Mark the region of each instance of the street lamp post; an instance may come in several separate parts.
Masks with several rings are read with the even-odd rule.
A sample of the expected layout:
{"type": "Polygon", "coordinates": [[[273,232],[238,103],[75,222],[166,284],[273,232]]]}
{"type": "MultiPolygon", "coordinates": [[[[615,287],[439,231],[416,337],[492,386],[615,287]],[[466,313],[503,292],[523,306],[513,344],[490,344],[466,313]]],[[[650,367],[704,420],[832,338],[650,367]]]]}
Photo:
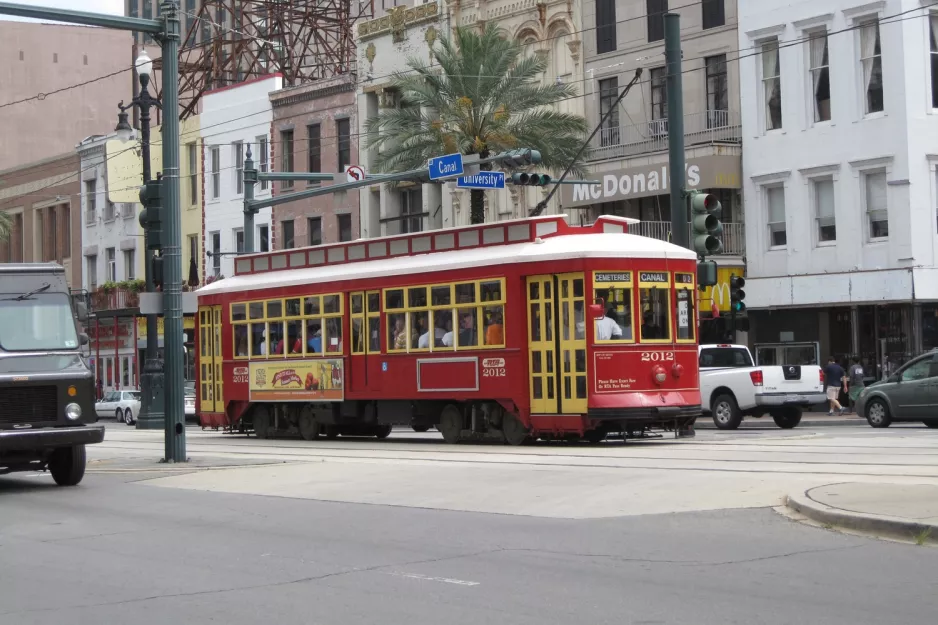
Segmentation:
{"type": "MultiPolygon", "coordinates": [[[[136,425],[137,429],[160,429],[164,427],[164,379],[162,365],[158,358],[158,319],[156,314],[146,314],[146,350],[144,371],[141,381],[141,409],[136,425]]],[[[142,168],[144,185],[151,180],[150,143],[150,109],[155,106],[160,109],[160,101],[149,94],[148,88],[153,68],[153,63],[143,48],[136,61],[135,66],[141,86],[140,93],[126,107],[121,101],[118,125],[115,129],[122,140],[129,140],[133,131],[127,120],[128,116],[126,111],[136,106],[140,108],[142,168]]],[[[151,293],[155,292],[154,280],[152,268],[154,252],[145,245],[145,270],[146,292],[151,293]]],[[[139,219],[141,225],[145,230],[148,225],[145,208],[141,213],[139,219]]]]}

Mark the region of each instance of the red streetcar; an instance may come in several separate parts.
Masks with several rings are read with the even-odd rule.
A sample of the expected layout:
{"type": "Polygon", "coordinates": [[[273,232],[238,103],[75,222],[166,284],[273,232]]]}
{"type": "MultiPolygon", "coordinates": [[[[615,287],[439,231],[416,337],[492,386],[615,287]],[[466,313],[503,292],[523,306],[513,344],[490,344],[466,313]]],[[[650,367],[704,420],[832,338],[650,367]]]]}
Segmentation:
{"type": "Polygon", "coordinates": [[[201,426],[252,429],[260,439],[293,431],[308,439],[346,435],[388,436],[393,425],[408,425],[420,433],[435,425],[449,444],[493,433],[514,445],[536,437],[599,440],[612,433],[631,434],[654,428],[680,429],[692,423],[700,411],[697,357],[696,254],[672,244],[626,233],[632,220],[605,215],[590,227],[570,227],[563,216],[551,216],[243,256],[236,259],[235,275],[199,289],[197,403],[201,426]]]}

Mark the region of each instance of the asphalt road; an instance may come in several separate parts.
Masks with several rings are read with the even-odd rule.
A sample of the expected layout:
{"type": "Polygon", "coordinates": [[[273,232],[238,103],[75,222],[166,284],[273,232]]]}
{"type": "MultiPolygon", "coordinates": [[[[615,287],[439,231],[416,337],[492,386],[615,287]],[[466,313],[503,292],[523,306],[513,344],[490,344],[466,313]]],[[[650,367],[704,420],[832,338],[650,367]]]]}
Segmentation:
{"type": "MultiPolygon", "coordinates": [[[[439,461],[423,463],[400,457],[419,438],[381,448],[370,441],[356,457],[337,461],[317,453],[301,461],[183,474],[188,469],[132,465],[127,442],[97,453],[115,460],[96,464],[78,489],[57,489],[46,475],[0,476],[0,624],[293,624],[558,624],[587,623],[705,625],[935,623],[938,553],[935,549],[847,535],[795,522],[766,506],[736,507],[732,501],[717,509],[651,515],[633,509],[627,515],[581,518],[448,510],[425,500],[422,507],[395,493],[400,502],[384,504],[325,501],[314,492],[263,494],[263,475],[274,485],[283,475],[272,470],[298,467],[308,474],[335,463],[355,477],[345,484],[335,472],[323,477],[356,492],[363,489],[359,465],[377,465],[385,475],[413,478],[413,467],[424,468],[428,488],[456,475],[439,461]],[[225,479],[241,482],[248,471],[257,471],[249,493],[225,491],[225,479]]],[[[590,450],[537,445],[523,450],[543,459],[556,456],[560,467],[546,468],[542,460],[504,474],[503,480],[565,477],[564,488],[538,490],[532,497],[548,498],[562,508],[579,497],[567,487],[573,478],[594,479],[596,469],[573,466],[569,460],[590,450]]],[[[842,432],[834,440],[819,436],[816,451],[850,442],[870,457],[933,451],[938,437],[912,430],[842,432]]],[[[781,433],[705,438],[668,447],[666,455],[703,457],[712,439],[716,464],[745,457],[747,445],[799,447],[812,440],[781,433]]],[[[493,462],[459,464],[459,485],[478,479],[494,493],[506,448],[483,448],[493,462]]],[[[615,469],[624,490],[635,475],[647,489],[670,487],[669,476],[627,467],[615,469]]],[[[597,458],[664,453],[664,447],[601,446],[597,458]]],[[[205,435],[203,444],[229,448],[258,441],[205,435]]],[[[422,483],[413,480],[405,486],[417,492],[422,483]]],[[[252,454],[249,462],[264,462],[262,454],[252,454]]],[[[675,499],[686,495],[672,484],[675,499]]]]}

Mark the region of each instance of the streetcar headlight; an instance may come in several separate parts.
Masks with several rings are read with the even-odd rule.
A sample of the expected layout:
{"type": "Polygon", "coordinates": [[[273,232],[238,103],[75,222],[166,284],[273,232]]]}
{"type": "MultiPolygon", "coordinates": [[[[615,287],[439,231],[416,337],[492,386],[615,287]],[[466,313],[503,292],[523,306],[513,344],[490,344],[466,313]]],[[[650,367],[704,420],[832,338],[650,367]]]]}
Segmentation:
{"type": "Polygon", "coordinates": [[[659,385],[664,383],[667,379],[667,374],[663,367],[659,365],[653,369],[653,375],[654,379],[659,385]]]}
{"type": "Polygon", "coordinates": [[[65,407],[65,411],[66,417],[70,420],[76,420],[80,418],[82,414],[81,406],[76,403],[70,403],[65,407]]]}

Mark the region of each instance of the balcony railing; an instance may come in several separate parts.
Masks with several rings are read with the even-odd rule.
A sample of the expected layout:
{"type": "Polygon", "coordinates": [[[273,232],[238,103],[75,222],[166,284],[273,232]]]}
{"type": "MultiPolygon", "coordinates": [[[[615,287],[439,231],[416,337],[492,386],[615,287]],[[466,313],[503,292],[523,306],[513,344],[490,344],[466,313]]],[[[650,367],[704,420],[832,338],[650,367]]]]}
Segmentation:
{"type": "Polygon", "coordinates": [[[139,293],[130,289],[118,288],[107,291],[100,287],[90,294],[91,307],[90,311],[98,312],[112,310],[116,310],[136,308],[139,306],[139,293]]]}
{"type": "MultiPolygon", "coordinates": [[[[731,223],[723,222],[723,233],[721,237],[723,244],[723,255],[737,255],[741,256],[745,254],[745,232],[743,223],[731,223]]],[[[629,233],[648,237],[664,241],[671,241],[671,223],[660,221],[642,221],[638,223],[629,225],[629,233]]],[[[690,231],[689,237],[693,237],[692,225],[688,227],[690,231]]]]}
{"type": "MultiPolygon", "coordinates": [[[[601,129],[593,139],[588,156],[588,160],[599,160],[625,157],[668,149],[668,119],[658,119],[639,124],[624,126],[611,126],[601,129]]],[[[742,143],[741,120],[739,112],[721,110],[684,115],[684,133],[686,146],[716,143],[742,143]]]]}

